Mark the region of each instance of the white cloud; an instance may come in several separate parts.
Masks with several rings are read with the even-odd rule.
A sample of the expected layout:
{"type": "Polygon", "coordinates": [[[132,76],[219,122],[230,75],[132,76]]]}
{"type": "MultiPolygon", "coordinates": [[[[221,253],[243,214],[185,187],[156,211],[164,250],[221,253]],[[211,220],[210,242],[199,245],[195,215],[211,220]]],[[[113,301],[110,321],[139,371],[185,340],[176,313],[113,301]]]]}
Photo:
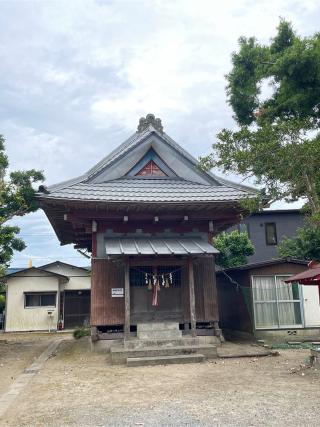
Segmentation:
{"type": "MultiPolygon", "coordinates": [[[[281,15],[293,20],[299,30],[305,31],[305,25],[301,21],[301,16],[294,13],[295,7],[289,7],[288,2],[275,0],[266,2],[238,1],[214,2],[210,0],[198,2],[192,0],[170,1],[154,1],[153,3],[161,24],[156,25],[150,37],[146,37],[137,47],[134,33],[128,42],[131,53],[118,71],[118,75],[128,83],[129,87],[119,91],[98,94],[93,100],[91,108],[93,117],[102,128],[110,117],[128,127],[132,127],[138,116],[149,111],[155,111],[157,115],[166,114],[188,115],[199,108],[214,107],[212,111],[213,115],[218,106],[225,103],[224,76],[229,70],[231,53],[237,46],[237,41],[240,35],[255,36],[263,42],[267,42],[275,32],[281,15]]],[[[317,1],[310,1],[305,10],[302,3],[294,2],[298,9],[304,11],[315,11],[317,1]]]]}

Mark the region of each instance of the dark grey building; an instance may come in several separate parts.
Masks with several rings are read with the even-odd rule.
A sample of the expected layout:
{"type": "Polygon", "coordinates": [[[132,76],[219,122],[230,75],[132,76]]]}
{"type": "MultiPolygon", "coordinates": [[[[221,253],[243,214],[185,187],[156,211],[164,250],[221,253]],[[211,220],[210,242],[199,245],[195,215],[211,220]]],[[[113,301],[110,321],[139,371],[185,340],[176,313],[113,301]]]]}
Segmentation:
{"type": "Polygon", "coordinates": [[[297,231],[297,229],[303,227],[304,218],[304,214],[298,209],[286,210],[266,210],[262,212],[252,214],[244,219],[238,226],[232,227],[231,230],[237,229],[240,231],[247,231],[250,238],[255,247],[255,254],[248,258],[248,263],[259,262],[279,258],[277,250],[278,244],[282,241],[284,237],[294,237],[297,231]]]}

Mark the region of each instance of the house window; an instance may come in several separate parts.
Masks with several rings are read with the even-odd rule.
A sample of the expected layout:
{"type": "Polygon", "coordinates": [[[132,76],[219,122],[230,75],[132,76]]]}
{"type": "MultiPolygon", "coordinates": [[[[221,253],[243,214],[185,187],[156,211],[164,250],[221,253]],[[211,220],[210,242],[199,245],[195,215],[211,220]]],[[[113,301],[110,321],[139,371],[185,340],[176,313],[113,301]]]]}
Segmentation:
{"type": "Polygon", "coordinates": [[[277,245],[277,236],[276,227],[276,223],[265,223],[265,227],[266,243],[268,245],[277,245]]]}
{"type": "Polygon", "coordinates": [[[25,306],[26,308],[35,307],[55,307],[56,305],[56,293],[25,293],[25,306]]]}
{"type": "Polygon", "coordinates": [[[300,288],[297,283],[287,284],[284,281],[287,276],[252,276],[252,289],[254,308],[255,325],[257,329],[271,329],[288,328],[302,326],[300,288]]]}
{"type": "Polygon", "coordinates": [[[249,228],[249,224],[244,223],[240,223],[239,225],[238,223],[238,231],[241,233],[247,233],[248,237],[250,237],[249,228]]]}

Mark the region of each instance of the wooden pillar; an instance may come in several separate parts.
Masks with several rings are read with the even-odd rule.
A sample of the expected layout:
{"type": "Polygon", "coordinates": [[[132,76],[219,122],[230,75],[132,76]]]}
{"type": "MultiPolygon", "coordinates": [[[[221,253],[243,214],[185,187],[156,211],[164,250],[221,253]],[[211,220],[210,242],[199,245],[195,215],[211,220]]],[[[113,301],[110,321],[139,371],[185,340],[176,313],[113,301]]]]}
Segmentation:
{"type": "Polygon", "coordinates": [[[191,333],[193,337],[196,337],[196,316],[195,301],[194,280],[193,260],[190,256],[188,260],[189,281],[189,291],[190,311],[191,329],[191,333]]]}
{"type": "Polygon", "coordinates": [[[96,257],[97,255],[97,222],[93,220],[92,223],[92,257],[96,257]]]}
{"type": "Polygon", "coordinates": [[[130,288],[129,267],[129,261],[127,258],[125,261],[125,322],[124,326],[125,340],[128,340],[130,337],[130,288]]]}

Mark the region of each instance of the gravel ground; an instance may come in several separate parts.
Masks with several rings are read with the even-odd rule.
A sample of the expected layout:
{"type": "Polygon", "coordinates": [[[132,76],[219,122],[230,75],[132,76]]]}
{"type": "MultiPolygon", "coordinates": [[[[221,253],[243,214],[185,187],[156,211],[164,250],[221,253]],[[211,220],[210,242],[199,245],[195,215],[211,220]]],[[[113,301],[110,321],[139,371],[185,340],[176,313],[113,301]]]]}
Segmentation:
{"type": "Polygon", "coordinates": [[[320,372],[312,368],[307,369],[303,366],[309,354],[309,350],[281,350],[278,357],[227,359],[197,364],[128,368],[120,366],[111,366],[107,359],[107,355],[90,353],[87,338],[79,341],[64,342],[60,347],[55,357],[50,358],[43,369],[32,380],[28,388],[23,391],[1,421],[0,426],[112,426],[116,427],[137,426],[151,427],[182,426],[210,427],[214,425],[219,426],[302,426],[318,426],[320,414],[320,372]]]}

